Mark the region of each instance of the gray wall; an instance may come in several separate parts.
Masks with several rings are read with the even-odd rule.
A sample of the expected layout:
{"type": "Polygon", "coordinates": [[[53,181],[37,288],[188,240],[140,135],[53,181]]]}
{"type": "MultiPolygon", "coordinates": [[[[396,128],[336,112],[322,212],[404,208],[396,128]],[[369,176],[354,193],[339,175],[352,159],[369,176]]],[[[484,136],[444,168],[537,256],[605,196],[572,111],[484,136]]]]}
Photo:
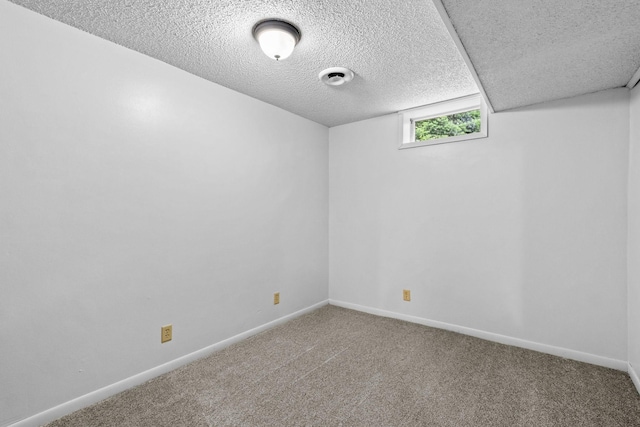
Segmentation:
{"type": "MultiPolygon", "coordinates": [[[[628,220],[629,230],[628,253],[628,341],[628,359],[635,372],[636,381],[640,372],[640,85],[631,92],[630,113],[630,153],[629,176],[629,215],[628,220]]],[[[640,382],[635,385],[640,388],[640,382]]]]}

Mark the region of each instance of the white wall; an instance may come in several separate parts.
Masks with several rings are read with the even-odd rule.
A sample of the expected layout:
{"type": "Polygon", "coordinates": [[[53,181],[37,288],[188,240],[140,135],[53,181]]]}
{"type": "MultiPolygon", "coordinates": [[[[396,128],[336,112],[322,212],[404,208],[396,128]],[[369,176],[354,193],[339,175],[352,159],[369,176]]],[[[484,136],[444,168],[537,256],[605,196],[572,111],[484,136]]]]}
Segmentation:
{"type": "Polygon", "coordinates": [[[0,426],[16,421],[327,299],[328,215],[327,128],[186,73],[165,64],[54,21],[2,0],[0,4],[0,283],[0,426]],[[160,345],[160,326],[173,323],[174,340],[160,345]],[[281,305],[272,305],[272,292],[281,291],[281,305]]]}
{"type": "Polygon", "coordinates": [[[631,92],[630,111],[630,149],[629,180],[629,206],[628,225],[629,229],[628,254],[628,360],[635,372],[636,386],[640,389],[640,383],[637,376],[640,372],[640,85],[631,92]]]}
{"type": "Polygon", "coordinates": [[[331,300],[441,322],[594,355],[626,364],[626,230],[628,147],[628,91],[619,89],[492,115],[487,139],[402,150],[398,150],[397,117],[393,115],[330,128],[329,296],[331,300]],[[412,302],[402,302],[402,288],[412,290],[412,302]]]}

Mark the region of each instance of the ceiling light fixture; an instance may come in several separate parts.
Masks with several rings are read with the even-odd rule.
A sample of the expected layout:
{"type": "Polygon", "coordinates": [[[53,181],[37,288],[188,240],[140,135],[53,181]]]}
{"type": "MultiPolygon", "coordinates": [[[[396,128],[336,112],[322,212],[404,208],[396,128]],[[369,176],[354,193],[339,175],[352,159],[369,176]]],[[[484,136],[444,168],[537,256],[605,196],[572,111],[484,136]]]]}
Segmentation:
{"type": "Polygon", "coordinates": [[[261,48],[266,55],[271,58],[277,60],[285,59],[290,56],[301,37],[300,31],[293,25],[285,21],[273,19],[269,19],[257,23],[253,28],[253,36],[259,43],[261,48]]]}

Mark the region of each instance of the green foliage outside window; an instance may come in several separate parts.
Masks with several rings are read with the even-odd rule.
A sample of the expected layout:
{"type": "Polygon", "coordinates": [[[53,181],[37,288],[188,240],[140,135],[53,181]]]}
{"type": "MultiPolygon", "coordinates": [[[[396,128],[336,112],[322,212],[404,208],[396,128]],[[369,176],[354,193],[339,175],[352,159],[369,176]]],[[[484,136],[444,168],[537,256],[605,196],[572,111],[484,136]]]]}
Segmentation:
{"type": "Polygon", "coordinates": [[[480,132],[481,128],[480,110],[476,109],[471,111],[453,114],[419,121],[415,122],[415,141],[423,141],[468,134],[480,132]]]}

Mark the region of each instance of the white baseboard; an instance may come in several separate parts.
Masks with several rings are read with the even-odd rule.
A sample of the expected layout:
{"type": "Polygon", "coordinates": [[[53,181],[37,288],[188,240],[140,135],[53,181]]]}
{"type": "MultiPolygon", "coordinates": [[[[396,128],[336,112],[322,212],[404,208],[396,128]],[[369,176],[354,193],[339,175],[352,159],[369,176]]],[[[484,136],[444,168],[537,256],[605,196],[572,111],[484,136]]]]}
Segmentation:
{"type": "Polygon", "coordinates": [[[176,369],[191,362],[206,356],[242,340],[319,308],[328,304],[328,299],[311,306],[229,338],[166,363],[89,393],[10,425],[10,427],[36,427],[47,423],[78,410],[103,400],[118,393],[143,383],[158,376],[176,369]]]}
{"type": "Polygon", "coordinates": [[[640,378],[631,363],[629,363],[628,366],[628,373],[638,392],[640,395],[640,378]]]}
{"type": "Polygon", "coordinates": [[[574,360],[623,371],[627,372],[629,368],[628,361],[619,360],[554,346],[539,343],[479,330],[447,323],[399,313],[384,310],[336,300],[330,299],[329,304],[385,317],[393,318],[432,327],[451,331],[491,341],[532,350],[574,360]]]}

